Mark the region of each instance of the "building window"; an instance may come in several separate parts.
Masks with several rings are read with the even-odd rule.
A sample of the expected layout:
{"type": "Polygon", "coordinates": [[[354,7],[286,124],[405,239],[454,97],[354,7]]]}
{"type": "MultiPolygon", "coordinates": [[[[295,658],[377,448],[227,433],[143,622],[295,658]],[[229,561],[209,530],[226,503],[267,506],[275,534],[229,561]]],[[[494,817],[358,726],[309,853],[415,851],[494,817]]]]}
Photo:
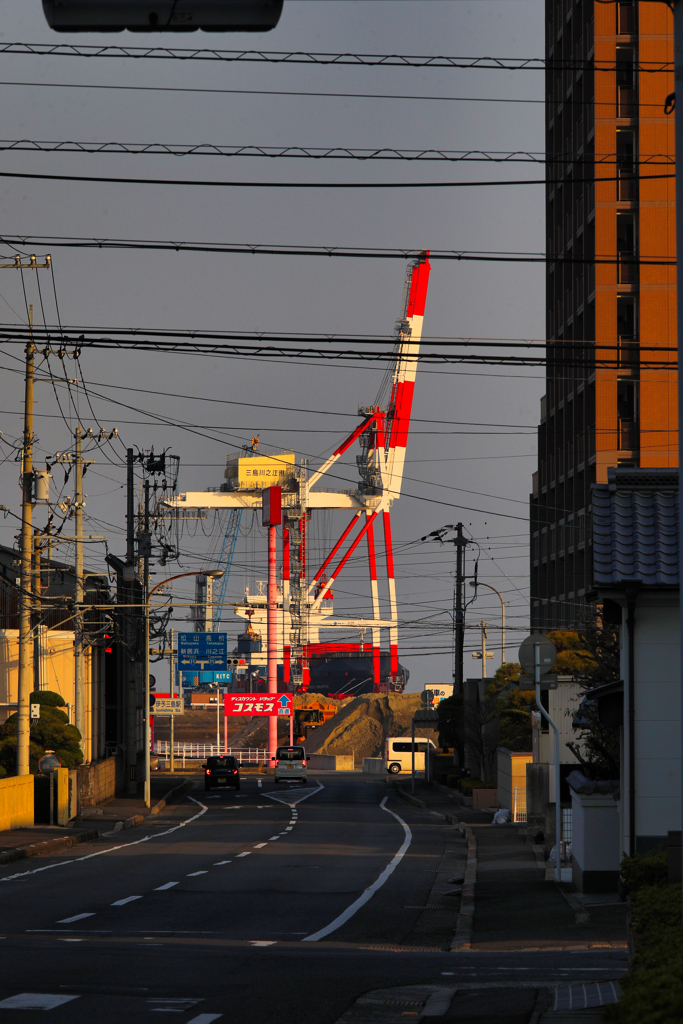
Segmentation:
{"type": "Polygon", "coordinates": [[[639,364],[639,353],[637,315],[636,296],[630,294],[617,296],[617,367],[637,370],[639,364]]]}
{"type": "Polygon", "coordinates": [[[636,34],[636,7],[635,0],[619,0],[616,6],[617,10],[617,33],[620,35],[632,35],[636,34]]]}
{"type": "Polygon", "coordinates": [[[623,284],[636,283],[638,278],[636,256],[636,219],[634,213],[617,213],[617,220],[616,239],[617,245],[617,282],[623,284]]]}
{"type": "Polygon", "coordinates": [[[638,381],[632,378],[626,378],[617,380],[617,413],[618,451],[637,451],[639,447],[638,400],[638,381]]]}
{"type": "Polygon", "coordinates": [[[617,201],[635,201],[637,197],[636,156],[636,134],[633,129],[617,129],[616,142],[617,157],[616,161],[617,169],[617,201]]]}
{"type": "Polygon", "coordinates": [[[617,97],[617,117],[624,118],[631,118],[637,116],[636,104],[637,78],[634,48],[629,46],[617,46],[616,51],[616,75],[617,97]]]}

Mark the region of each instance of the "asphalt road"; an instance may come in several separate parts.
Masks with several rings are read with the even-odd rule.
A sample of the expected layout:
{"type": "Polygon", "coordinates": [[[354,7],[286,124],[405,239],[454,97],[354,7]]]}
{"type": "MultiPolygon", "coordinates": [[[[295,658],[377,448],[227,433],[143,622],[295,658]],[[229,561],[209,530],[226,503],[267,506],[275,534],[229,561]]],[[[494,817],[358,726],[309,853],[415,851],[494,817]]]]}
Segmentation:
{"type": "Polygon", "coordinates": [[[443,920],[430,931],[429,895],[443,857],[458,855],[448,844],[443,826],[388,794],[384,779],[320,774],[304,787],[245,777],[241,792],[196,790],[181,803],[167,807],[162,820],[53,857],[42,857],[0,867],[0,1018],[49,1021],[56,1023],[155,1021],[159,1012],[173,1013],[181,1023],[333,1024],[346,1014],[346,1020],[404,1021],[422,1005],[420,996],[399,995],[367,1010],[353,1004],[372,990],[424,985],[459,990],[443,1019],[527,1024],[539,985],[557,982],[616,977],[624,966],[622,954],[609,951],[522,953],[452,953],[444,951],[443,920]]]}

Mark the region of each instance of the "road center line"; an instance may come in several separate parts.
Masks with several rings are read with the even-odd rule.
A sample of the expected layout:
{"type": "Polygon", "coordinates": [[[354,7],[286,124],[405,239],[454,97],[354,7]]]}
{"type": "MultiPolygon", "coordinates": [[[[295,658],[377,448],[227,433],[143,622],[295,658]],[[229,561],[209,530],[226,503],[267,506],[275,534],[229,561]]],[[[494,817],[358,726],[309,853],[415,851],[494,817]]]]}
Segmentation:
{"type": "Polygon", "coordinates": [[[133,895],[135,896],[130,896],[114,902],[110,906],[122,906],[139,899],[143,896],[133,895]]]}
{"type": "Polygon", "coordinates": [[[264,842],[256,845],[254,848],[257,849],[265,847],[267,844],[268,843],[264,842]]]}
{"type": "Polygon", "coordinates": [[[247,856],[250,855],[251,851],[245,851],[247,852],[243,852],[236,855],[237,858],[242,858],[247,856]]]}
{"type": "Polygon", "coordinates": [[[219,862],[215,862],[213,866],[220,866],[228,864],[232,863],[231,862],[231,860],[224,860],[219,862]]]}
{"type": "Polygon", "coordinates": [[[403,843],[393,858],[374,883],[363,892],[360,897],[356,900],[328,925],[316,932],[305,937],[302,941],[318,941],[335,931],[348,921],[386,882],[399,864],[409,847],[412,840],[412,833],[406,822],[397,814],[385,806],[389,796],[385,796],[380,804],[381,809],[393,816],[403,826],[405,838],[403,843]]]}
{"type": "Polygon", "coordinates": [[[194,877],[208,873],[208,871],[206,870],[199,870],[194,872],[186,874],[186,877],[194,877]]]}
{"type": "Polygon", "coordinates": [[[94,912],[85,912],[67,918],[58,920],[56,923],[72,923],[81,920],[85,919],[91,916],[95,916],[94,912]]]}
{"type": "Polygon", "coordinates": [[[156,887],[154,891],[162,891],[167,890],[179,884],[177,881],[172,881],[164,884],[158,887],[156,887]]]}

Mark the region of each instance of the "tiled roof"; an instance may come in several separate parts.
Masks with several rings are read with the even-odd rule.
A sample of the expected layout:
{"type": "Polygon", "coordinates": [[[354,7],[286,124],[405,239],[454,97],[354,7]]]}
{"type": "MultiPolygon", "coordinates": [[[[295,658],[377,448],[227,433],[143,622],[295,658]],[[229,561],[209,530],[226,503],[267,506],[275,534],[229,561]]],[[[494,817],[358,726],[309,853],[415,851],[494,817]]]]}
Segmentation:
{"type": "Polygon", "coordinates": [[[593,535],[594,581],[596,585],[617,584],[627,580],[637,580],[646,586],[679,585],[678,552],[678,475],[676,470],[609,469],[608,484],[593,484],[593,535]]]}

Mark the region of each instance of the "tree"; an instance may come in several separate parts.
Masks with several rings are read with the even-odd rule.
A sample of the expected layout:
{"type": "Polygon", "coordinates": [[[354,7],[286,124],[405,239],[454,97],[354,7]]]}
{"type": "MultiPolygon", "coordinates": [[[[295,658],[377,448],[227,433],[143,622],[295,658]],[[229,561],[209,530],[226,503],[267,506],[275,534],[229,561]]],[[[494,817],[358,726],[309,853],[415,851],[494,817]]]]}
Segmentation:
{"type": "MultiPolygon", "coordinates": [[[[81,734],[75,726],[69,724],[67,715],[59,708],[65,706],[65,702],[60,695],[52,691],[36,691],[31,694],[30,701],[41,705],[41,715],[39,719],[31,721],[29,755],[30,770],[32,774],[38,774],[38,762],[48,749],[54,751],[64,767],[71,768],[83,763],[83,754],[80,747],[81,734]]],[[[17,741],[16,734],[18,714],[14,713],[0,727],[0,765],[10,774],[15,774],[17,741]]]]}
{"type": "Polygon", "coordinates": [[[463,711],[463,698],[461,694],[455,694],[440,701],[437,708],[439,735],[439,742],[444,752],[449,747],[453,747],[457,755],[460,764],[464,764],[464,734],[463,711]]]}

